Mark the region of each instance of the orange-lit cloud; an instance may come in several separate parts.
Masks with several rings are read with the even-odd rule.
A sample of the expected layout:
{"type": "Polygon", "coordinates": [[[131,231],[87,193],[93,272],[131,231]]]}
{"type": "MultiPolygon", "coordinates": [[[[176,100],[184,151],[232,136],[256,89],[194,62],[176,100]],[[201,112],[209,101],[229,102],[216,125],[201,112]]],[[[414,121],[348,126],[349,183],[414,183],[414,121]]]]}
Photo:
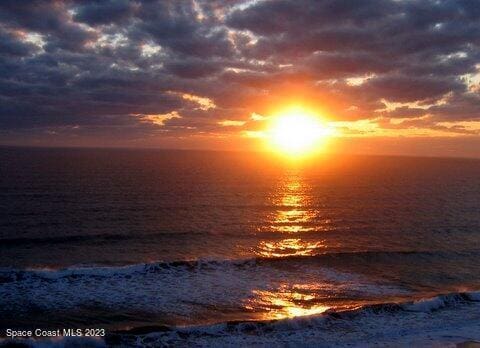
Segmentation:
{"type": "Polygon", "coordinates": [[[480,51],[477,40],[480,32],[480,15],[475,2],[446,0],[341,2],[304,0],[254,1],[231,1],[61,2],[51,0],[12,6],[7,2],[0,3],[0,102],[0,144],[58,144],[62,138],[66,146],[76,138],[94,144],[173,146],[215,147],[218,139],[235,139],[231,146],[239,149],[250,148],[267,133],[271,118],[295,104],[311,111],[335,132],[334,137],[344,143],[383,139],[389,140],[427,138],[443,138],[465,144],[480,137],[480,51]]]}

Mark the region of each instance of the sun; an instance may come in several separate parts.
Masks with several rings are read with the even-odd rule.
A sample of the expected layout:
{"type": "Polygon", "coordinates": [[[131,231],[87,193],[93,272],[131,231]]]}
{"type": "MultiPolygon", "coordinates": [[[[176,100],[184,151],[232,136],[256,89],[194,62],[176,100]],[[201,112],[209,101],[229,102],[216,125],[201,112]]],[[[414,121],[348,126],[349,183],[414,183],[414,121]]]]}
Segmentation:
{"type": "Polygon", "coordinates": [[[268,133],[268,137],[271,144],[275,149],[285,154],[297,156],[307,154],[317,150],[326,138],[332,135],[332,129],[324,125],[316,115],[299,108],[294,108],[283,112],[274,117],[270,126],[268,133]]]}

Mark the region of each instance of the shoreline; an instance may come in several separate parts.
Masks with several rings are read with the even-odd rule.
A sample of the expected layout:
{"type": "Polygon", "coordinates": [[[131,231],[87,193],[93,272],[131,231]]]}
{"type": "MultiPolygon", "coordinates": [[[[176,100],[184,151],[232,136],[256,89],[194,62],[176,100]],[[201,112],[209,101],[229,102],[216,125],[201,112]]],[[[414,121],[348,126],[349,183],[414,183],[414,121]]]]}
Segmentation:
{"type": "Polygon", "coordinates": [[[58,347],[68,344],[78,344],[99,347],[115,345],[136,345],[147,346],[170,345],[210,347],[239,346],[272,346],[276,345],[301,346],[369,346],[377,344],[385,347],[404,346],[441,347],[476,347],[480,342],[480,291],[442,295],[418,301],[370,305],[357,309],[338,312],[328,312],[316,315],[265,321],[234,321],[211,325],[176,327],[157,325],[137,327],[129,330],[119,330],[108,333],[105,338],[77,337],[59,337],[52,339],[0,339],[0,347],[13,343],[24,344],[28,347],[58,347]]]}

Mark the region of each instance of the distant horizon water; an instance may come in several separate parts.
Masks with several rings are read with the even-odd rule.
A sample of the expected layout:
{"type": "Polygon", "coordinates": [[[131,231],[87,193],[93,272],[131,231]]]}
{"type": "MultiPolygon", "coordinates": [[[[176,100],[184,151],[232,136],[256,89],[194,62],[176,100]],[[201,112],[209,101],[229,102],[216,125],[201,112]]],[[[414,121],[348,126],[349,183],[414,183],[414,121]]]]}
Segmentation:
{"type": "MultiPolygon", "coordinates": [[[[185,148],[175,147],[141,146],[137,147],[119,146],[50,146],[18,145],[0,144],[0,149],[20,149],[43,150],[106,150],[143,151],[169,151],[192,152],[235,153],[245,153],[265,155],[280,160],[288,160],[289,158],[295,162],[295,156],[290,156],[271,149],[219,149],[214,147],[208,148],[185,148]]],[[[405,152],[392,153],[388,152],[384,153],[371,153],[363,151],[358,152],[348,151],[337,152],[333,149],[329,149],[325,151],[306,156],[305,159],[309,160],[317,158],[336,156],[369,157],[401,157],[414,158],[465,159],[480,160],[480,152],[478,155],[464,154],[455,154],[451,155],[447,154],[426,154],[422,153],[416,154],[405,152]]]]}

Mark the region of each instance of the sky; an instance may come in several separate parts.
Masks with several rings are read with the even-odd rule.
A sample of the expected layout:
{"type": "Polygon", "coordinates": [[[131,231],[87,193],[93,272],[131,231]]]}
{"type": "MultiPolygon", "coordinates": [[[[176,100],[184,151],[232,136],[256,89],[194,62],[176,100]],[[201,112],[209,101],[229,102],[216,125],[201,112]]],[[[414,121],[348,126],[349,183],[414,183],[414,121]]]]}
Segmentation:
{"type": "Polygon", "coordinates": [[[271,117],[292,106],[300,106],[314,112],[336,131],[329,150],[353,153],[480,157],[480,5],[474,0],[318,0],[233,1],[229,0],[153,1],[34,1],[1,0],[0,5],[0,145],[42,146],[147,147],[234,150],[254,150],[260,148],[265,127],[271,117]]]}

